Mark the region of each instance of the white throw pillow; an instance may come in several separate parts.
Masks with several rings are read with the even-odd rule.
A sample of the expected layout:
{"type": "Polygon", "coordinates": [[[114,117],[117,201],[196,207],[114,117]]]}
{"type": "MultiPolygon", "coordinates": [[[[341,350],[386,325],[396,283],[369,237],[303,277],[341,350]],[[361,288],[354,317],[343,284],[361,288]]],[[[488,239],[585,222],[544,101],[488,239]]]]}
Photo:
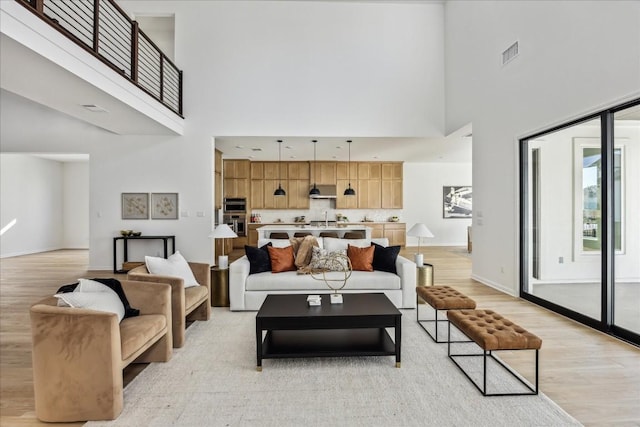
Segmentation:
{"type": "Polygon", "coordinates": [[[151,274],[164,276],[177,277],[183,279],[185,288],[192,287],[201,285],[196,280],[190,267],[185,259],[178,250],[172,255],[166,259],[158,257],[145,256],[145,262],[147,269],[151,274]]]}
{"type": "Polygon", "coordinates": [[[367,247],[371,246],[371,239],[344,239],[324,237],[324,247],[327,251],[332,252],[343,250],[347,250],[348,245],[359,247],[367,247]]]}
{"type": "Polygon", "coordinates": [[[289,239],[259,239],[258,243],[258,247],[261,247],[269,243],[272,243],[272,246],[276,248],[284,248],[292,245],[289,239]]]}
{"type": "Polygon", "coordinates": [[[118,316],[118,321],[124,319],[125,309],[123,304],[116,292],[101,283],[86,279],[79,279],[79,284],[73,292],[56,294],[55,296],[58,300],[58,306],[67,306],[77,308],[82,308],[114,313],[118,316]]]}

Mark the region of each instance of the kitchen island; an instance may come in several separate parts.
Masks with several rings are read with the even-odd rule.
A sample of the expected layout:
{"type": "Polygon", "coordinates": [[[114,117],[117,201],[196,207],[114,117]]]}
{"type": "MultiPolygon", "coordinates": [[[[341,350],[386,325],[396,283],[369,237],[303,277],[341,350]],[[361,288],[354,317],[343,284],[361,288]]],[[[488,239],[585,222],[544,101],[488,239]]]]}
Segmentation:
{"type": "Polygon", "coordinates": [[[313,235],[318,237],[321,232],[336,232],[340,238],[347,232],[360,231],[364,232],[367,239],[371,239],[371,227],[360,225],[349,224],[347,225],[332,225],[326,226],[322,225],[318,226],[304,225],[288,225],[267,225],[257,228],[258,239],[263,239],[268,238],[271,232],[287,232],[291,238],[297,232],[309,232],[313,235]]]}

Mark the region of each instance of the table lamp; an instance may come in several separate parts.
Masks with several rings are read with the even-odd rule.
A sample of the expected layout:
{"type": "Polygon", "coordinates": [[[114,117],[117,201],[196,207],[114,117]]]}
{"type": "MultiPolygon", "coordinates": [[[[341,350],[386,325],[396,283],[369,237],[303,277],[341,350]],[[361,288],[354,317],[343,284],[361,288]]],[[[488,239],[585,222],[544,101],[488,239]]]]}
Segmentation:
{"type": "Polygon", "coordinates": [[[418,237],[418,253],[415,254],[415,262],[418,266],[422,266],[424,262],[423,257],[423,253],[422,255],[420,250],[421,244],[421,238],[424,237],[431,238],[429,237],[434,237],[433,233],[422,223],[417,223],[407,232],[407,236],[418,237]]]}
{"type": "Polygon", "coordinates": [[[222,254],[218,258],[218,269],[228,269],[228,256],[224,255],[225,241],[226,238],[234,238],[238,237],[236,233],[226,224],[222,223],[217,226],[209,236],[210,238],[219,239],[223,239],[222,246],[222,254]]]}

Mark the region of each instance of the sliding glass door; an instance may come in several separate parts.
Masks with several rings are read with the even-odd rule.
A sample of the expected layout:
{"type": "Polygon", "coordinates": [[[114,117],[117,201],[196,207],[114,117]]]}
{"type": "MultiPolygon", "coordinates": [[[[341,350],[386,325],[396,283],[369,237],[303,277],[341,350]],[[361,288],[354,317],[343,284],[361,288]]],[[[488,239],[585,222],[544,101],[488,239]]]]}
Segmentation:
{"type": "Polygon", "coordinates": [[[640,106],[638,101],[566,124],[521,140],[521,187],[521,296],[591,326],[635,342],[640,342],[640,106]]]}

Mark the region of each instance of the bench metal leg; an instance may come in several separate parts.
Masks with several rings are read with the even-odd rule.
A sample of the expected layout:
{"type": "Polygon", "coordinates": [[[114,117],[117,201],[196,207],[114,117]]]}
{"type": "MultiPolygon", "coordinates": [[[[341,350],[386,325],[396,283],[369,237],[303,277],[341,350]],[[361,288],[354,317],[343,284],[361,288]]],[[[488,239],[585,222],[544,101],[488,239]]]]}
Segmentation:
{"type": "MultiPolygon", "coordinates": [[[[418,323],[421,327],[429,336],[434,342],[439,343],[444,343],[449,342],[450,336],[445,340],[438,340],[438,324],[443,322],[448,324],[449,322],[447,318],[441,319],[438,318],[438,312],[445,312],[446,317],[446,310],[439,310],[434,308],[429,304],[425,301],[416,293],[416,319],[418,323]],[[419,313],[420,311],[420,300],[424,301],[426,306],[433,308],[435,315],[435,319],[420,319],[419,313]],[[429,323],[435,323],[435,335],[433,335],[425,325],[429,323]]],[[[469,341],[451,341],[454,342],[471,342],[469,341]]]]}
{"type": "MultiPolygon", "coordinates": [[[[533,385],[529,382],[525,380],[515,371],[499,359],[494,356],[493,352],[498,351],[484,350],[481,354],[477,353],[473,354],[451,354],[451,341],[448,341],[447,348],[448,356],[453,362],[463,373],[482,394],[484,396],[507,396],[530,395],[537,395],[538,391],[539,373],[538,374],[539,364],[539,350],[535,348],[535,384],[533,385]],[[494,360],[529,390],[528,392],[514,393],[487,393],[487,359],[488,357],[494,360]],[[455,357],[483,357],[483,370],[482,387],[472,378],[456,360],[455,357]]],[[[448,330],[448,339],[451,335],[451,324],[449,321],[448,330]]],[[[509,349],[508,351],[517,351],[509,349]]]]}

